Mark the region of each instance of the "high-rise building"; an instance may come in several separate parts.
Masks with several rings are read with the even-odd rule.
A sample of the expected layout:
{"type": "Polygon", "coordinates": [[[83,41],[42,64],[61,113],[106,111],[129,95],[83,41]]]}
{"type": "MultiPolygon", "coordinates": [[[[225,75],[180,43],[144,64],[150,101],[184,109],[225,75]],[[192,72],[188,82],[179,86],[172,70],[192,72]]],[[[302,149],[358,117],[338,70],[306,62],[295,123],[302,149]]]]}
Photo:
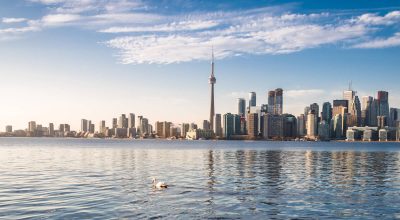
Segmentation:
{"type": "Polygon", "coordinates": [[[317,116],[315,112],[316,111],[311,110],[310,111],[307,118],[307,137],[311,139],[315,139],[317,135],[317,116]]]}
{"type": "Polygon", "coordinates": [[[112,128],[114,129],[118,127],[118,119],[117,118],[113,118],[112,121],[112,128]]]}
{"type": "Polygon", "coordinates": [[[385,91],[378,91],[378,96],[377,98],[379,106],[379,112],[378,116],[386,116],[386,118],[389,118],[389,106],[388,99],[389,93],[385,91]]]}
{"type": "Polygon", "coordinates": [[[283,130],[282,128],[284,138],[295,138],[297,135],[297,120],[295,116],[290,114],[284,114],[282,115],[283,121],[283,130]]]}
{"type": "Polygon", "coordinates": [[[306,135],[305,129],[306,123],[306,122],[304,114],[301,114],[301,115],[297,117],[297,135],[300,137],[302,137],[306,135]]]}
{"type": "Polygon", "coordinates": [[[248,116],[248,132],[249,138],[254,138],[258,137],[258,114],[256,113],[249,113],[248,116]]]}
{"type": "Polygon", "coordinates": [[[369,96],[365,96],[363,97],[362,98],[362,126],[372,126],[372,113],[373,97],[369,96]]]}
{"type": "Polygon", "coordinates": [[[211,126],[210,127],[210,122],[207,120],[203,120],[203,130],[210,130],[211,126]]]}
{"type": "Polygon", "coordinates": [[[238,98],[237,100],[238,104],[237,102],[238,106],[238,115],[243,116],[245,116],[246,110],[246,102],[244,98],[238,98]]]}
{"type": "Polygon", "coordinates": [[[377,126],[378,124],[377,118],[379,114],[379,101],[377,99],[373,99],[371,107],[370,120],[370,126],[377,126]]]}
{"type": "Polygon", "coordinates": [[[215,120],[214,131],[216,136],[221,137],[222,137],[222,133],[221,118],[221,114],[216,114],[215,116],[215,120]]]}
{"type": "Polygon", "coordinates": [[[6,128],[6,132],[8,133],[12,133],[13,129],[12,131],[12,126],[11,125],[7,125],[6,128]]]}
{"type": "Polygon", "coordinates": [[[49,136],[53,137],[55,134],[54,128],[54,124],[53,123],[49,123],[49,136]]]}
{"type": "Polygon", "coordinates": [[[283,112],[283,91],[281,88],[277,88],[274,92],[273,90],[268,92],[268,113],[273,114],[282,114],[283,112]]]}
{"type": "Polygon", "coordinates": [[[163,137],[163,133],[164,131],[163,126],[163,122],[156,121],[155,126],[155,131],[157,136],[159,137],[163,137]]]}
{"type": "Polygon", "coordinates": [[[332,136],[339,139],[343,137],[343,124],[342,126],[343,120],[343,116],[340,114],[336,114],[333,118],[333,134],[332,136]]]}
{"type": "Polygon", "coordinates": [[[390,108],[390,113],[389,126],[394,127],[396,127],[396,121],[400,120],[399,119],[399,117],[398,112],[399,114],[399,109],[395,108],[390,108]]]}
{"type": "Polygon", "coordinates": [[[63,124],[59,124],[59,126],[58,131],[64,133],[65,131],[65,125],[63,124]]]}
{"type": "Polygon", "coordinates": [[[162,124],[163,129],[162,133],[162,137],[167,138],[171,136],[170,130],[171,132],[171,127],[172,123],[170,122],[166,122],[165,120],[162,124]]]}
{"type": "Polygon", "coordinates": [[[36,122],[34,121],[30,121],[28,124],[28,132],[32,132],[34,134],[36,131],[36,122]]]}
{"type": "Polygon", "coordinates": [[[214,54],[212,50],[212,59],[211,70],[211,74],[209,78],[209,82],[211,91],[211,102],[210,109],[209,126],[207,130],[209,129],[212,130],[212,127],[210,127],[214,125],[215,108],[214,105],[214,84],[216,83],[216,79],[214,73],[214,54]]]}
{"type": "Polygon", "coordinates": [[[283,89],[279,88],[278,87],[275,91],[275,95],[274,112],[276,114],[282,114],[283,112],[283,89]]]}
{"type": "Polygon", "coordinates": [[[64,128],[65,132],[70,132],[71,130],[70,129],[70,125],[68,124],[64,124],[64,128]]]}
{"type": "Polygon", "coordinates": [[[273,114],[274,114],[275,110],[275,91],[271,90],[273,91],[269,91],[268,94],[268,113],[273,114]]]}
{"type": "Polygon", "coordinates": [[[242,134],[241,119],[243,118],[239,115],[235,115],[237,114],[233,115],[234,119],[233,120],[234,131],[233,131],[235,135],[239,135],[242,134]]]}
{"type": "Polygon", "coordinates": [[[322,140],[329,140],[330,138],[330,127],[329,122],[328,124],[326,120],[322,120],[318,125],[318,137],[322,140]]]}
{"type": "Polygon", "coordinates": [[[187,123],[182,123],[181,126],[181,137],[184,138],[185,138],[187,133],[189,130],[190,125],[187,123]]]}
{"type": "Polygon", "coordinates": [[[333,104],[332,115],[334,116],[338,114],[342,114],[343,110],[344,109],[345,109],[345,113],[347,113],[348,105],[348,100],[333,100],[333,104]]]}
{"type": "Polygon", "coordinates": [[[323,104],[322,111],[321,120],[326,122],[326,123],[330,124],[330,123],[332,119],[332,106],[330,102],[324,102],[323,104]]]}
{"type": "Polygon", "coordinates": [[[273,114],[268,113],[263,115],[263,135],[264,139],[280,139],[284,137],[284,117],[283,115],[273,114]]]}
{"type": "Polygon", "coordinates": [[[105,134],[106,130],[106,124],[105,120],[103,120],[99,122],[99,133],[105,134]]]}
{"type": "Polygon", "coordinates": [[[319,105],[316,103],[314,103],[310,105],[310,112],[311,110],[318,121],[319,115],[319,105]]]}
{"type": "Polygon", "coordinates": [[[248,106],[250,110],[250,107],[255,106],[256,106],[256,93],[254,92],[250,92],[249,95],[249,104],[248,106]]]}
{"type": "Polygon", "coordinates": [[[88,130],[88,120],[84,119],[81,119],[81,131],[83,132],[87,132],[88,130]]]}
{"type": "Polygon", "coordinates": [[[135,126],[135,114],[131,113],[128,115],[128,128],[134,128],[135,126]]]}
{"type": "Polygon", "coordinates": [[[223,115],[223,134],[226,139],[230,139],[233,134],[234,136],[234,117],[231,113],[227,113],[223,115]]]}
{"type": "Polygon", "coordinates": [[[125,114],[121,114],[118,119],[118,128],[127,128],[127,126],[125,126],[126,116],[125,114]]]}

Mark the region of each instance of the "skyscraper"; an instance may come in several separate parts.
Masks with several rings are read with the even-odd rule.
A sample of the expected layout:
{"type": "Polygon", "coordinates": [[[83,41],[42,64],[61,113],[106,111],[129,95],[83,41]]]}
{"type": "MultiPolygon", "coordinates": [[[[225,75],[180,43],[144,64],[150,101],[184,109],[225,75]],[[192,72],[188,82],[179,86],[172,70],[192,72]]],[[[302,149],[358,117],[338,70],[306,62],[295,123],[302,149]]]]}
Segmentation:
{"type": "Polygon", "coordinates": [[[269,91],[268,94],[268,113],[273,114],[274,114],[275,106],[275,91],[269,91]]]}
{"type": "Polygon", "coordinates": [[[362,121],[363,126],[369,126],[373,125],[370,123],[373,121],[372,118],[372,111],[373,97],[369,96],[366,96],[362,97],[362,121]]]}
{"type": "Polygon", "coordinates": [[[223,134],[226,139],[230,139],[231,137],[234,133],[234,117],[231,113],[227,113],[223,115],[223,134]]]}
{"type": "Polygon", "coordinates": [[[211,101],[210,110],[209,125],[209,129],[213,130],[212,129],[213,124],[214,126],[214,117],[215,113],[214,100],[214,84],[216,83],[216,79],[214,75],[214,54],[212,50],[212,59],[211,70],[211,74],[209,78],[209,83],[211,86],[211,101]]]}
{"type": "Polygon", "coordinates": [[[256,106],[256,93],[254,92],[250,92],[249,95],[249,106],[248,106],[250,110],[250,107],[255,106],[256,106]]]}
{"type": "Polygon", "coordinates": [[[87,132],[88,130],[88,120],[84,119],[81,119],[81,131],[83,132],[87,132]]]}
{"type": "Polygon", "coordinates": [[[389,118],[389,111],[388,94],[389,96],[388,92],[384,91],[378,91],[378,96],[377,98],[379,106],[379,116],[386,116],[386,118],[389,118]]]}
{"type": "Polygon", "coordinates": [[[128,128],[134,128],[135,126],[135,114],[131,113],[130,113],[128,117],[128,128]]]}
{"type": "Polygon", "coordinates": [[[216,136],[221,137],[222,137],[222,133],[221,120],[221,114],[216,114],[215,117],[215,123],[214,127],[215,131],[214,131],[216,136]]]}
{"type": "Polygon", "coordinates": [[[281,115],[283,112],[283,90],[281,88],[277,88],[275,91],[275,98],[274,109],[274,113],[277,114],[281,115]]]}
{"type": "Polygon", "coordinates": [[[323,103],[322,111],[321,120],[326,122],[326,123],[330,124],[332,117],[332,106],[330,102],[327,102],[323,103]]]}
{"type": "Polygon", "coordinates": [[[256,138],[258,135],[258,114],[256,113],[249,113],[248,116],[248,134],[250,138],[256,138]]]}
{"type": "Polygon", "coordinates": [[[246,108],[246,102],[244,98],[239,98],[237,99],[238,103],[238,115],[243,116],[245,116],[246,108]]]}

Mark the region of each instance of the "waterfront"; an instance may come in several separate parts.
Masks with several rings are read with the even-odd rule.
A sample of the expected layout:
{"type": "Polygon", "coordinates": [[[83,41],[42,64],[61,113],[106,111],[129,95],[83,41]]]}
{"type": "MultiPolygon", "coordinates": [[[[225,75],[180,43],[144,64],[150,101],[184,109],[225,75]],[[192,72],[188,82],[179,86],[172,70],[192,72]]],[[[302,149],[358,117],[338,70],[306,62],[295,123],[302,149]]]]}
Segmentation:
{"type": "Polygon", "coordinates": [[[35,218],[70,219],[166,218],[285,218],[322,218],[395,219],[400,217],[400,143],[289,142],[241,141],[193,141],[86,139],[16,138],[0,138],[0,218],[9,219],[35,218]],[[156,190],[151,187],[151,177],[156,177],[169,183],[170,187],[165,190],[156,190]]]}

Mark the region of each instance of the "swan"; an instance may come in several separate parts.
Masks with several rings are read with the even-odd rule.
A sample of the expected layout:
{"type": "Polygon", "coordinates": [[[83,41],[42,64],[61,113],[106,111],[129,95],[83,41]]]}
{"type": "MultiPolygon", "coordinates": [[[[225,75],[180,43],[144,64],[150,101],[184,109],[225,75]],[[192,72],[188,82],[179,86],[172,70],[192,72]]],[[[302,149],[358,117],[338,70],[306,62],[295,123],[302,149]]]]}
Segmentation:
{"type": "Polygon", "coordinates": [[[169,186],[164,182],[158,182],[156,178],[153,178],[152,181],[154,187],[157,188],[166,188],[169,186]]]}

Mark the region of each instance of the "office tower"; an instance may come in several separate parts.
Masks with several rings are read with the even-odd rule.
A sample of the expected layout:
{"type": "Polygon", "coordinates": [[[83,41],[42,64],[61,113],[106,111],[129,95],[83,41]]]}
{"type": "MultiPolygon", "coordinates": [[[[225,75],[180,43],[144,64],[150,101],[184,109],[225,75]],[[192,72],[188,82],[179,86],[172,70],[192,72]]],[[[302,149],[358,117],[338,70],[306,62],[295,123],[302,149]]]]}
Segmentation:
{"type": "Polygon", "coordinates": [[[90,134],[95,133],[95,125],[91,123],[91,122],[90,120],[89,129],[89,133],[92,133],[90,134]]]}
{"type": "Polygon", "coordinates": [[[332,106],[330,102],[324,102],[323,104],[322,111],[321,120],[326,122],[326,123],[330,124],[332,117],[332,106]]]}
{"type": "Polygon", "coordinates": [[[87,132],[88,130],[88,120],[84,119],[81,119],[81,131],[83,132],[87,132]]]}
{"type": "Polygon", "coordinates": [[[348,113],[350,114],[350,118],[353,120],[349,120],[349,126],[360,126],[361,124],[361,104],[359,99],[358,96],[353,96],[352,100],[349,101],[348,113]]]}
{"type": "Polygon", "coordinates": [[[249,113],[248,116],[248,134],[250,138],[256,138],[258,135],[258,119],[258,114],[256,113],[249,113]]]}
{"type": "Polygon", "coordinates": [[[297,119],[294,115],[288,114],[284,114],[282,115],[283,123],[283,130],[282,128],[284,138],[295,138],[297,135],[297,119]]]}
{"type": "Polygon", "coordinates": [[[236,115],[236,114],[232,116],[234,117],[233,122],[234,123],[233,125],[234,129],[233,127],[233,131],[235,135],[239,135],[242,134],[241,125],[241,117],[240,115],[236,115]]]}
{"type": "Polygon", "coordinates": [[[155,131],[157,136],[159,137],[163,137],[163,133],[164,131],[163,126],[163,122],[161,122],[157,121],[155,124],[155,131]]]}
{"type": "Polygon", "coordinates": [[[389,96],[388,92],[384,91],[378,91],[378,96],[377,98],[379,106],[378,116],[386,116],[386,118],[389,118],[389,111],[388,94],[389,96]]]}
{"type": "Polygon", "coordinates": [[[342,114],[343,110],[344,109],[345,109],[345,113],[347,113],[348,105],[348,100],[333,100],[333,104],[332,115],[334,116],[338,114],[342,114]]]}
{"type": "Polygon", "coordinates": [[[343,120],[343,116],[340,114],[336,114],[333,118],[333,137],[335,138],[339,138],[339,139],[343,137],[343,126],[342,124],[343,120]]]}
{"type": "Polygon", "coordinates": [[[396,126],[396,122],[399,118],[398,115],[399,109],[395,108],[390,108],[390,113],[389,126],[394,127],[396,126]]]}
{"type": "Polygon", "coordinates": [[[105,134],[106,127],[106,123],[105,120],[103,120],[99,122],[99,133],[105,134]]]}
{"type": "Polygon", "coordinates": [[[49,136],[52,136],[52,138],[55,134],[54,128],[54,124],[53,123],[49,123],[49,136]]]}
{"type": "Polygon", "coordinates": [[[377,118],[379,114],[379,101],[377,99],[373,99],[371,107],[370,118],[370,126],[377,126],[378,123],[377,118]]]}
{"type": "Polygon", "coordinates": [[[11,125],[7,125],[6,128],[6,132],[8,133],[12,133],[13,129],[12,131],[12,126],[11,125]]]}
{"type": "Polygon", "coordinates": [[[246,110],[246,102],[244,98],[239,98],[237,99],[238,105],[238,115],[243,116],[245,116],[246,110]]]}
{"type": "Polygon", "coordinates": [[[282,114],[283,112],[283,90],[281,88],[277,88],[275,91],[275,97],[274,110],[274,114],[282,114]]]}
{"type": "Polygon", "coordinates": [[[138,116],[138,126],[137,131],[138,135],[143,136],[141,137],[145,137],[145,136],[150,134],[149,131],[149,124],[148,119],[143,117],[144,116],[138,116]]]}
{"type": "Polygon", "coordinates": [[[38,124],[36,127],[36,136],[37,136],[41,137],[43,134],[43,128],[41,124],[38,124]]]}
{"type": "Polygon", "coordinates": [[[64,124],[59,124],[59,126],[58,131],[64,133],[65,132],[65,128],[64,124]]]}
{"type": "Polygon", "coordinates": [[[182,123],[181,126],[181,137],[184,138],[185,138],[188,131],[189,131],[190,125],[187,123],[182,123]]]}
{"type": "Polygon", "coordinates": [[[269,91],[268,94],[268,113],[273,114],[274,114],[275,110],[275,91],[269,91]]]}
{"type": "Polygon", "coordinates": [[[34,121],[30,121],[28,124],[28,132],[32,132],[34,134],[36,131],[36,122],[34,121]]]}
{"type": "Polygon", "coordinates": [[[230,139],[233,134],[234,136],[234,117],[231,113],[227,113],[223,115],[223,132],[224,136],[226,139],[230,139]]]}
{"type": "Polygon", "coordinates": [[[127,128],[127,126],[125,126],[126,116],[125,114],[121,114],[118,119],[118,128],[127,128]]]}
{"type": "Polygon", "coordinates": [[[70,132],[71,130],[70,129],[70,125],[68,124],[64,124],[64,131],[66,132],[70,132]]]}
{"type": "Polygon", "coordinates": [[[255,106],[256,106],[256,93],[254,92],[249,92],[249,102],[248,106],[250,110],[250,107],[255,106]]]}
{"type": "Polygon", "coordinates": [[[208,130],[212,130],[212,127],[209,127],[214,125],[214,118],[215,114],[214,101],[214,84],[216,83],[216,79],[214,75],[214,54],[212,50],[212,55],[211,74],[209,78],[209,82],[211,91],[211,96],[210,113],[209,122],[209,126],[207,129],[205,128],[202,129],[208,130]]]}
{"type": "Polygon", "coordinates": [[[282,115],[272,114],[268,113],[263,116],[263,135],[264,139],[271,139],[269,138],[275,139],[279,139],[284,137],[284,116],[282,115]]]}
{"type": "Polygon", "coordinates": [[[373,121],[372,118],[372,113],[373,97],[369,96],[365,96],[363,97],[362,98],[362,118],[363,126],[372,126],[371,122],[373,121]]]}
{"type": "Polygon", "coordinates": [[[319,115],[319,105],[316,103],[314,103],[310,105],[310,112],[311,110],[318,121],[319,115]]]}
{"type": "Polygon", "coordinates": [[[297,117],[297,135],[300,137],[302,137],[306,135],[305,130],[306,122],[304,114],[301,114],[301,115],[297,117]]]}
{"type": "Polygon", "coordinates": [[[118,127],[118,119],[117,118],[113,118],[112,121],[112,128],[114,129],[118,127]]]}
{"type": "MultiPolygon", "coordinates": [[[[150,124],[147,124],[147,134],[151,135],[152,133],[153,135],[153,126],[150,124]]],[[[146,122],[148,123],[148,121],[146,122]]]]}
{"type": "Polygon", "coordinates": [[[135,126],[135,114],[131,113],[128,115],[128,128],[134,128],[135,126]]]}
{"type": "Polygon", "coordinates": [[[318,137],[322,140],[329,140],[330,138],[330,127],[329,123],[325,120],[322,120],[318,125],[318,137]]]}
{"type": "Polygon", "coordinates": [[[315,139],[317,134],[317,119],[316,121],[317,116],[314,110],[310,110],[310,111],[307,118],[307,137],[311,139],[315,139]]]}
{"type": "Polygon", "coordinates": [[[214,131],[216,136],[221,137],[222,137],[222,133],[221,120],[221,114],[216,114],[215,116],[215,120],[214,131]]]}
{"type": "Polygon", "coordinates": [[[207,120],[203,120],[203,127],[202,125],[203,130],[210,130],[211,127],[209,121],[207,120]]]}
{"type": "Polygon", "coordinates": [[[163,138],[167,138],[171,136],[170,130],[171,126],[171,124],[173,123],[164,121],[162,124],[163,128],[162,136],[163,138]]]}

